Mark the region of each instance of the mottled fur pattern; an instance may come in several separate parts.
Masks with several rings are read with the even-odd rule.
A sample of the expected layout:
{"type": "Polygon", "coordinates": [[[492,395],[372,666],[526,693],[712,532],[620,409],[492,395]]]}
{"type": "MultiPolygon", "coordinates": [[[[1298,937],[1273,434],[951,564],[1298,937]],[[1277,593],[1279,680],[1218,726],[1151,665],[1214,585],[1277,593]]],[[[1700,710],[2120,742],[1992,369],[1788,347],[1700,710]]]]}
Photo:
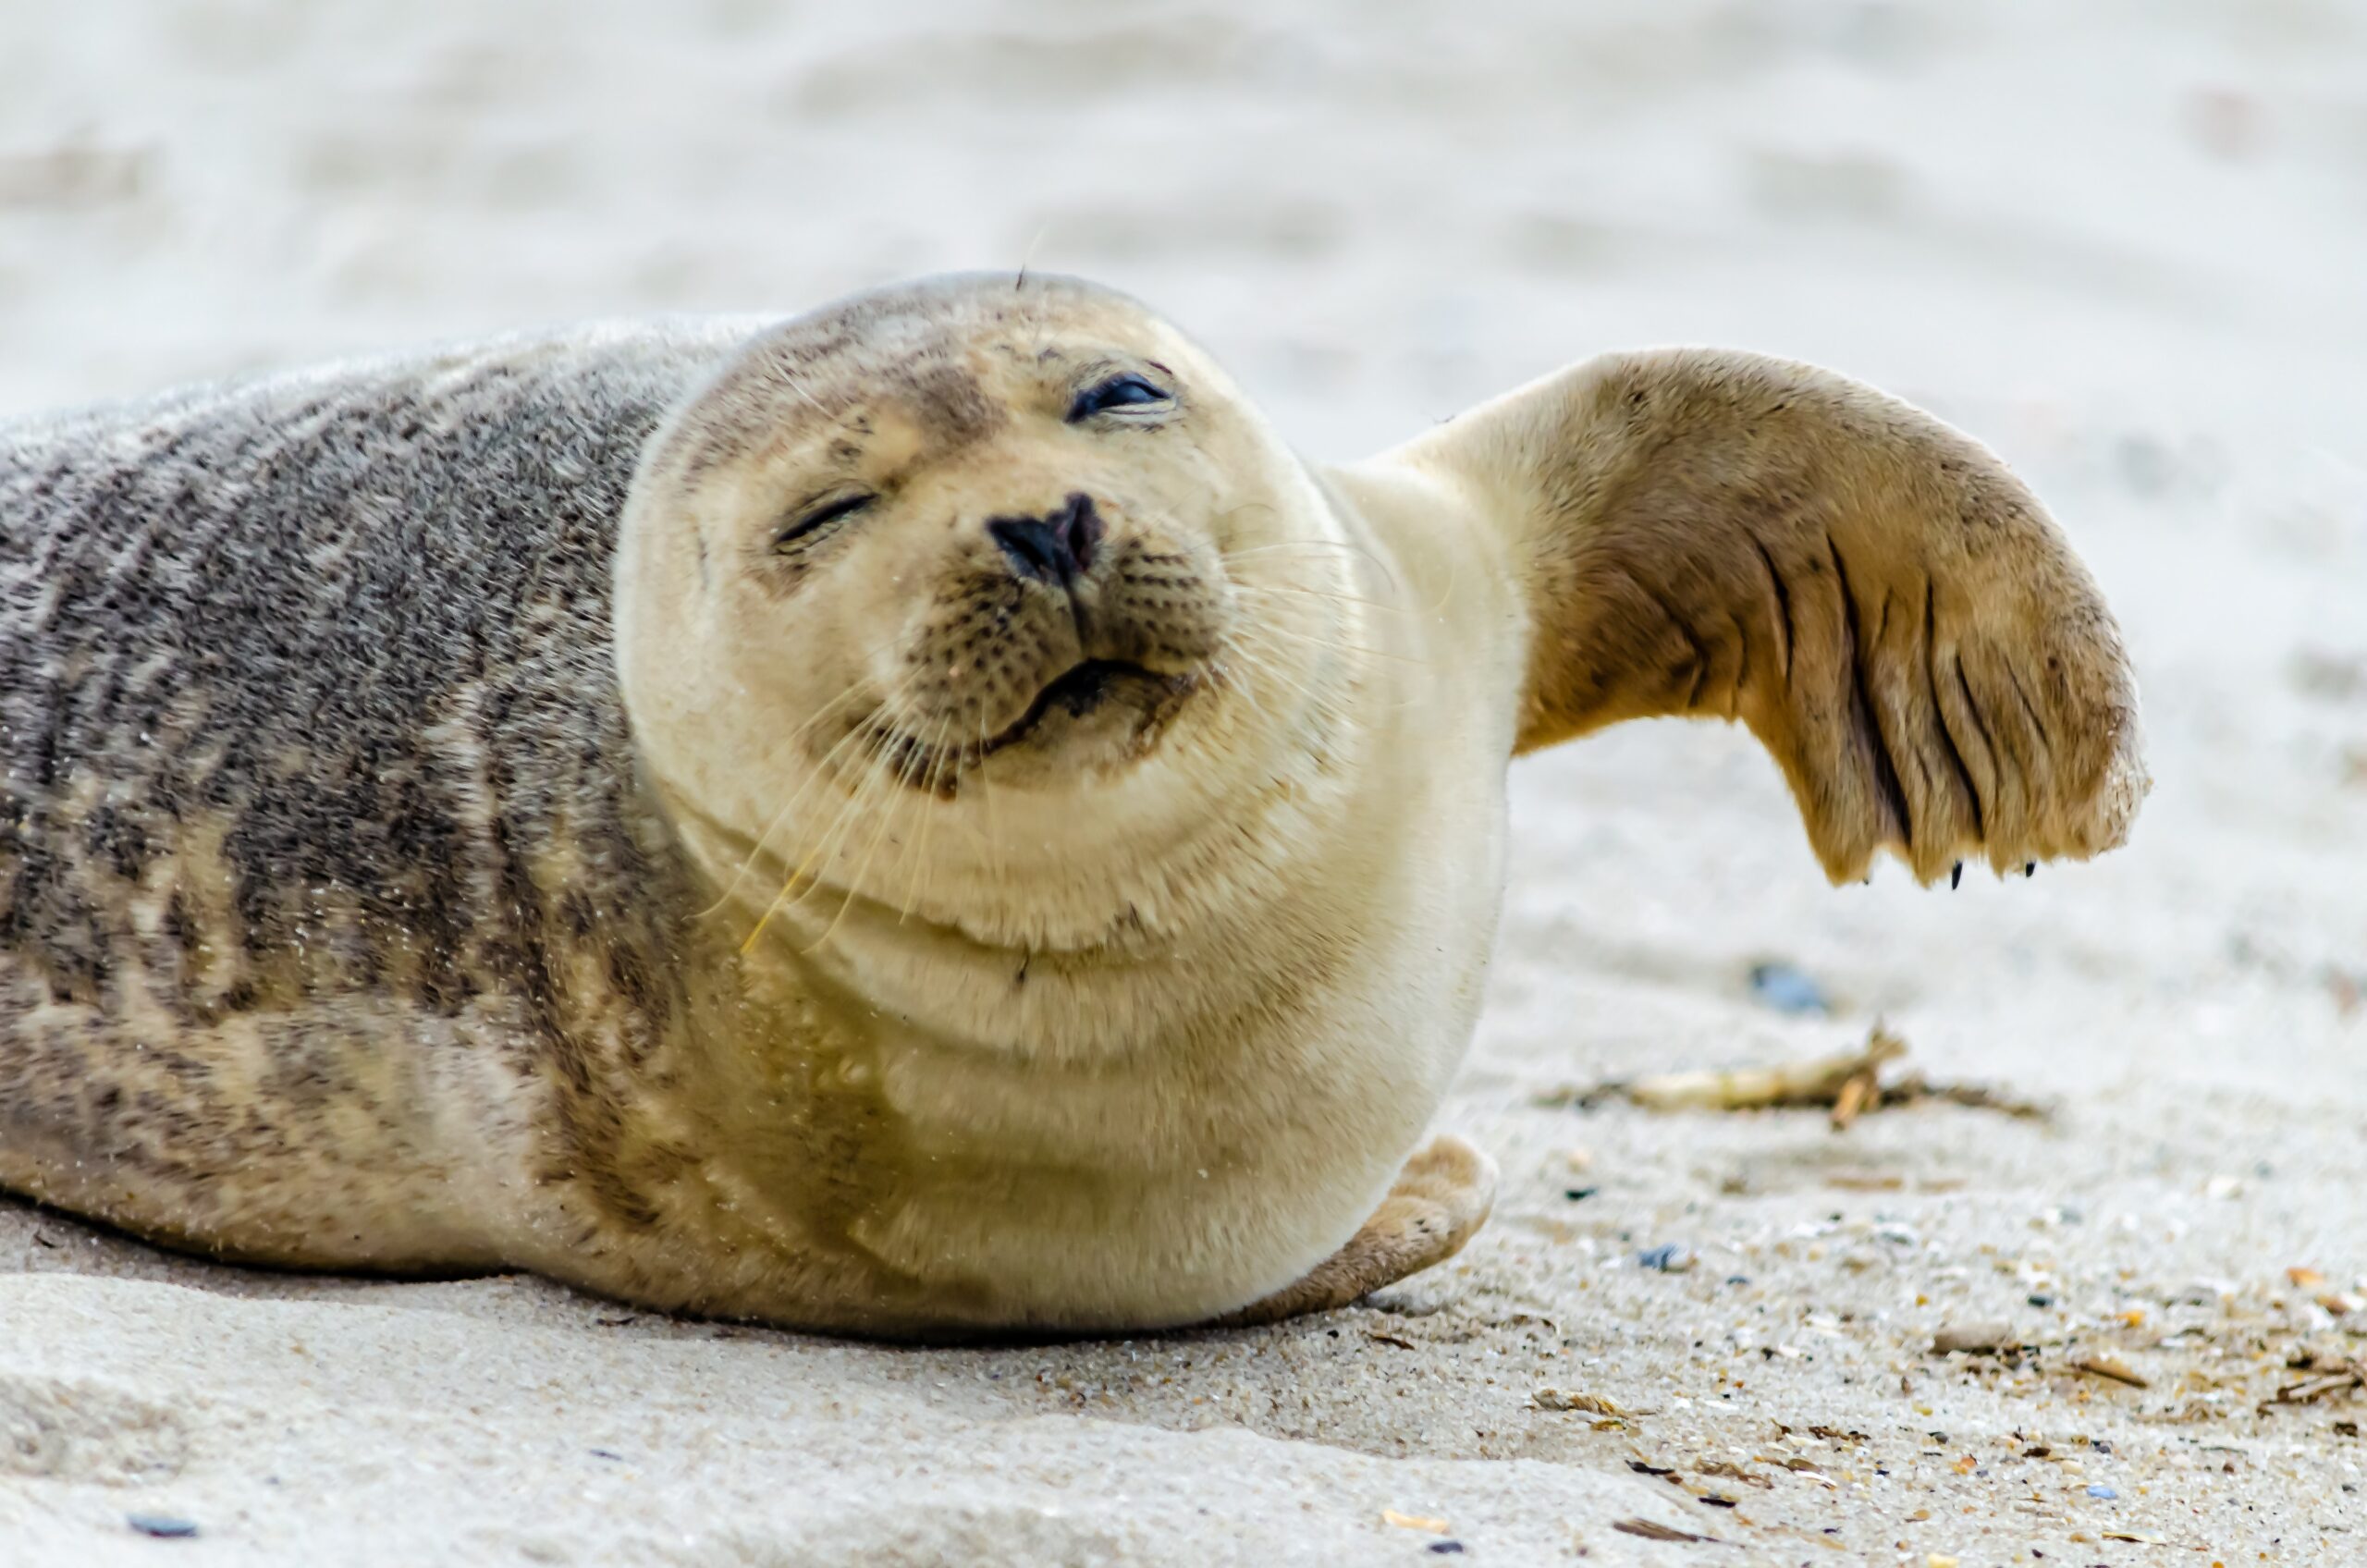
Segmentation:
{"type": "Polygon", "coordinates": [[[497,1262],[500,1249],[452,1187],[478,1178],[455,1154],[483,1139],[519,1182],[566,1183],[603,1218],[643,1212],[615,1167],[619,1084],[644,1073],[678,1007],[681,909],[667,836],[640,796],[608,654],[614,527],[643,438],[739,334],[709,329],[531,342],[288,380],[0,429],[0,1181],[144,1231],[256,1259],[409,1268],[497,1262]],[[483,1127],[436,1126],[456,1100],[484,1115],[483,1127]]]}
{"type": "Polygon", "coordinates": [[[1493,1167],[1452,1137],[1413,1153],[1471,1036],[1502,890],[1504,768],[1513,754],[1630,717],[1686,712],[1747,721],[1784,767],[1828,872],[1855,876],[1886,846],[1928,880],[1974,852],[2003,865],[2118,844],[2144,790],[2134,690],[2110,614],[2034,498],[1967,437],[1829,373],[1735,354],[1611,355],[1498,400],[1366,464],[1318,472],[1297,459],[1203,351],[1134,302],[1076,280],[963,276],[877,291],[774,327],[723,322],[595,330],[207,392],[0,430],[0,1185],[188,1247],[276,1263],[416,1271],[521,1266],[655,1306],[896,1335],[1257,1321],[1334,1305],[1453,1254],[1487,1215],[1493,1167]]]}

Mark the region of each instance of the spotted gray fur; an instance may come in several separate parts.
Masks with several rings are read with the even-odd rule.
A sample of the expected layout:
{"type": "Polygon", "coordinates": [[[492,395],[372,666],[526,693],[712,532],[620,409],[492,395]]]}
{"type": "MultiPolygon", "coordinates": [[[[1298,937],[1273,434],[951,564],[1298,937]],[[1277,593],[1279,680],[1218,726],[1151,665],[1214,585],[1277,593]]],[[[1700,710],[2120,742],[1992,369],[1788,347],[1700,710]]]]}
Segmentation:
{"type": "MultiPolygon", "coordinates": [[[[664,827],[642,796],[610,656],[610,569],[619,513],[641,446],[668,408],[710,375],[753,325],[717,321],[592,331],[184,394],[0,427],[0,1183],[184,1242],[350,1224],[339,1252],[357,1264],[468,1255],[449,1239],[368,1235],[372,1167],[414,1163],[426,1137],[402,1088],[407,1075],[500,1072],[553,1107],[536,1180],[616,1169],[598,1145],[617,1133],[614,1081],[644,1067],[676,1007],[677,867],[664,827]],[[307,1213],[254,1213],[285,1199],[240,1178],[263,1158],[316,1168],[307,1213]]],[[[630,1219],[638,1199],[611,1179],[596,1207],[630,1219]]],[[[432,1165],[413,1197],[432,1209],[432,1165]]]]}

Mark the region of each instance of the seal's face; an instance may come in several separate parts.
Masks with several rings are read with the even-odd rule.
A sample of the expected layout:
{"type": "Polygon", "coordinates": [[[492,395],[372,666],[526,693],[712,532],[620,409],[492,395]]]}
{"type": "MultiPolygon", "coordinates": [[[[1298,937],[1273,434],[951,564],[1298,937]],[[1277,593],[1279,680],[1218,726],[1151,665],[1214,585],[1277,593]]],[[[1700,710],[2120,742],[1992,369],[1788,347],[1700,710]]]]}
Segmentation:
{"type": "Polygon", "coordinates": [[[1069,850],[1095,837],[1075,816],[1081,793],[1123,791],[1123,821],[1138,834],[1215,800],[1285,735],[1312,686],[1307,653],[1328,642],[1335,524],[1298,463],[1205,354],[1134,303],[1080,283],[1000,278],[942,281],[857,299],[769,334],[677,416],[644,459],[619,553],[619,644],[630,711],[659,773],[680,801],[765,851],[845,863],[875,829],[902,846],[921,824],[910,796],[944,812],[1049,810],[1069,850]]]}

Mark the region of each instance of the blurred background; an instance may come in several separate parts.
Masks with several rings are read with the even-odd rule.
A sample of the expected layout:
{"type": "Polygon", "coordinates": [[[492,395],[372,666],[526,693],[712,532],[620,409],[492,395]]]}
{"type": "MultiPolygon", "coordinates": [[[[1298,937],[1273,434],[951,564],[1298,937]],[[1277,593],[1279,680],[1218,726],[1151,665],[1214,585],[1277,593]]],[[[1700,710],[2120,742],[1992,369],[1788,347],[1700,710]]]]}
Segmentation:
{"type": "Polygon", "coordinates": [[[1605,343],[1705,337],[1817,357],[1988,413],[1988,434],[2033,456],[2091,424],[2129,483],[2174,491],[2225,480],[2229,440],[2263,435],[2308,447],[2356,438],[2356,373],[2367,337],[2367,8],[2349,0],[2141,0],[1956,6],[1885,0],[1547,0],[1508,4],[828,5],[820,0],[505,0],[500,4],[284,0],[8,0],[0,13],[0,408],[10,410],[350,349],[570,317],[660,310],[798,308],[877,280],[963,265],[1080,270],[1139,291],[1211,341],[1316,444],[1357,447],[1605,343]]]}
{"type": "MultiPolygon", "coordinates": [[[[1777,941],[1867,998],[1924,1011],[1941,1047],[2027,1053],[2034,1073],[2181,1072],[2210,1084],[2311,1076],[2355,1053],[2367,949],[2367,6],[2349,0],[1514,0],[1510,3],[824,4],[819,0],[0,0],[0,415],[337,355],[565,319],[665,311],[797,311],[859,286],[943,268],[1030,266],[1091,275],[1137,293],[1208,342],[1311,455],[1355,457],[1558,364],[1608,347],[1682,340],[1740,345],[1832,364],[1926,404],[1996,446],[2050,500],[2124,618],[2141,667],[2161,785],[2131,851],[2012,903],[1983,878],[1954,902],[1916,897],[1901,876],[1843,897],[1822,888],[1772,768],[1743,736],[1706,727],[1641,727],[1520,771],[1515,805],[1526,839],[1493,1041],[1520,1035],[1519,998],[1556,1010],[1587,1001],[1552,976],[1591,952],[1610,987],[1705,948],[1742,960],[1777,941]],[[2083,1017],[2126,1031],[2135,1011],[2187,1042],[2169,1067],[2128,1050],[2063,1051],[2083,1017]],[[2001,974],[2057,984],[2044,1026],[1993,999],[2001,974]]],[[[1640,1021],[1637,1040],[1725,1042],[1724,1014],[1640,1021]]]]}

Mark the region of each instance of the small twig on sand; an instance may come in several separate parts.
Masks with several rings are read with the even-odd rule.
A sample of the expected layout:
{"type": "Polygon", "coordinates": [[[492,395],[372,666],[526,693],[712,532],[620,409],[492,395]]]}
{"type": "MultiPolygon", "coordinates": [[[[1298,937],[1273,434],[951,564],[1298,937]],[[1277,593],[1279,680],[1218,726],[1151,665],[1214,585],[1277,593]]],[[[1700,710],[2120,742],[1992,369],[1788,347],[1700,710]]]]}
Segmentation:
{"type": "Polygon", "coordinates": [[[2328,1396],[2367,1387],[2367,1368],[2355,1362],[2346,1364],[2330,1372],[2320,1372],[2300,1381],[2281,1387],[2267,1404],[2308,1404],[2328,1396]]]}
{"type": "Polygon", "coordinates": [[[1924,1102],[1941,1102],[2042,1121],[2051,1114],[2045,1107],[2012,1098],[1981,1085],[1935,1084],[1917,1073],[1885,1085],[1880,1080],[1883,1066],[1907,1055],[1906,1042],[1878,1023],[1859,1050],[1775,1067],[1683,1072],[1556,1091],[1538,1098],[1539,1106],[1587,1109],[1615,1098],[1657,1111],[1699,1110],[1735,1111],[1794,1108],[1827,1108],[1834,1131],[1843,1131],[1862,1114],[1924,1102]]]}
{"type": "Polygon", "coordinates": [[[2100,1353],[2084,1356],[2072,1364],[2072,1370],[2138,1389],[2151,1388],[2150,1380],[2128,1366],[2116,1356],[2100,1353]]]}
{"type": "Polygon", "coordinates": [[[1877,1024],[1861,1050],[1780,1066],[1656,1075],[1612,1087],[1632,1103],[1655,1110],[1706,1109],[1725,1111],[1791,1107],[1838,1107],[1844,1095],[1853,1091],[1861,1107],[1882,1065],[1907,1054],[1904,1041],[1877,1024]]]}

